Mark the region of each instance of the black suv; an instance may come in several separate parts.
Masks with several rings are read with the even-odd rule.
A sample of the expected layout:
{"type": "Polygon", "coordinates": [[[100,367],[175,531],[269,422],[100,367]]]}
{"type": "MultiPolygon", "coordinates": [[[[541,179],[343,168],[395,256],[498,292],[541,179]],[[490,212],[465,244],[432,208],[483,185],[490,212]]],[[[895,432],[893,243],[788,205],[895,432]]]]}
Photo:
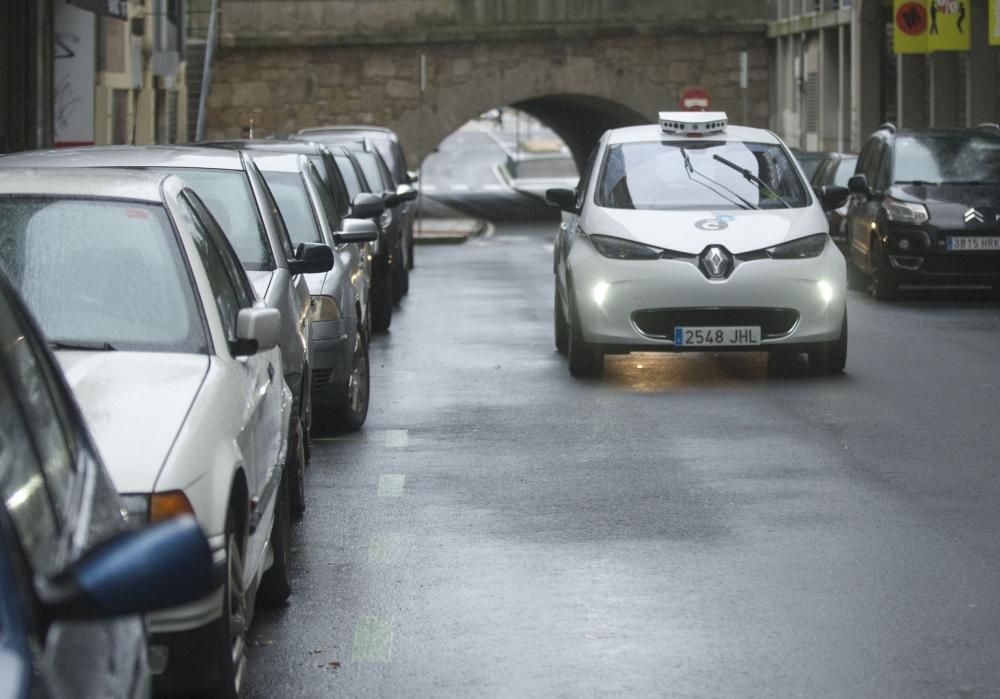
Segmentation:
{"type": "Polygon", "coordinates": [[[852,194],[847,210],[846,245],[851,275],[855,284],[866,278],[876,299],[890,299],[898,293],[900,284],[937,284],[990,285],[1000,289],[1000,127],[991,124],[972,129],[898,129],[886,123],[871,135],[860,154],[856,172],[848,184],[852,194]]]}

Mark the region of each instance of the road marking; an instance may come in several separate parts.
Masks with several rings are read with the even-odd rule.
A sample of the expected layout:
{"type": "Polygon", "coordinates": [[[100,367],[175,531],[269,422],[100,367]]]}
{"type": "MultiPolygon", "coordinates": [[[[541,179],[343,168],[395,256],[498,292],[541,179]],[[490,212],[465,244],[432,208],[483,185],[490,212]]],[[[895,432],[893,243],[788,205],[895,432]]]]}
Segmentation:
{"type": "Polygon", "coordinates": [[[404,492],[405,482],[406,476],[402,474],[383,474],[379,479],[377,487],[377,496],[382,497],[393,497],[397,498],[402,496],[404,492]]]}
{"type": "Polygon", "coordinates": [[[394,561],[398,556],[401,542],[401,538],[399,534],[395,532],[377,532],[372,535],[369,543],[367,553],[368,562],[373,563],[389,563],[394,561]]]}
{"type": "Polygon", "coordinates": [[[386,448],[405,448],[408,444],[408,431],[404,429],[402,430],[385,430],[385,444],[386,448]]]}
{"type": "Polygon", "coordinates": [[[551,253],[554,252],[554,244],[544,244],[543,243],[542,248],[551,253]]]}
{"type": "Polygon", "coordinates": [[[431,193],[437,191],[438,187],[432,184],[424,184],[419,188],[422,193],[431,193]]]}
{"type": "Polygon", "coordinates": [[[505,189],[505,187],[497,183],[487,183],[482,186],[483,191],[491,191],[489,192],[497,191],[501,191],[505,189]]]}
{"type": "Polygon", "coordinates": [[[461,183],[458,183],[450,185],[450,189],[453,191],[469,191],[471,187],[467,184],[461,183]]]}
{"type": "Polygon", "coordinates": [[[393,623],[391,618],[364,617],[355,625],[352,650],[352,662],[385,663],[391,659],[392,634],[392,627],[393,623]]]}

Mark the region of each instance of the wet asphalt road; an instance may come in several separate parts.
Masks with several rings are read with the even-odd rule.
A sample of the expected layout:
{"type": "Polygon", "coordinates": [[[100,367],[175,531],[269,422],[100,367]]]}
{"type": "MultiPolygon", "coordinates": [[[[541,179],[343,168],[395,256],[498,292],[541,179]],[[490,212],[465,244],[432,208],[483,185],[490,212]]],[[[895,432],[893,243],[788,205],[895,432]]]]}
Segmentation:
{"type": "Polygon", "coordinates": [[[260,613],[252,628],[248,692],[253,697],[409,696],[1000,697],[1000,408],[1000,298],[983,294],[917,294],[898,304],[878,304],[855,292],[850,299],[851,344],[846,375],[828,380],[809,377],[804,361],[769,367],[763,355],[636,355],[610,359],[603,381],[574,381],[552,343],[551,223],[499,225],[495,236],[456,246],[424,247],[390,334],[374,339],[372,409],[361,434],[316,443],[307,479],[308,512],[294,532],[294,591],[288,608],[260,613]]]}

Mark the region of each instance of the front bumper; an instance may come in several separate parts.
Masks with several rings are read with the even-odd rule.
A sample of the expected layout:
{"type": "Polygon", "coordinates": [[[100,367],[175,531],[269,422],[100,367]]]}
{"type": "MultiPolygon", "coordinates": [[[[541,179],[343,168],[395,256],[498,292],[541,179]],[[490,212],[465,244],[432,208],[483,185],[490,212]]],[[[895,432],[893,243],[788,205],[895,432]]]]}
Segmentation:
{"type": "MultiPolygon", "coordinates": [[[[746,351],[799,348],[839,338],[846,305],[846,267],[843,255],[829,242],[820,257],[801,260],[757,260],[740,262],[726,280],[708,280],[694,263],[684,260],[621,261],[604,258],[587,245],[575,245],[569,260],[575,304],[585,340],[599,346],[607,353],[635,351],[671,351],[688,350],[675,346],[667,318],[695,319],[697,325],[726,325],[761,324],[765,328],[761,345],[732,348],[746,351]],[[653,315],[660,317],[659,324],[648,322],[653,315]]],[[[689,351],[709,351],[702,346],[689,351]]]]}
{"type": "Polygon", "coordinates": [[[948,240],[950,236],[994,238],[998,235],[991,231],[940,230],[900,224],[888,224],[885,239],[890,263],[899,281],[903,283],[934,285],[984,284],[989,285],[1000,284],[1000,252],[988,251],[948,251],[948,240]]]}

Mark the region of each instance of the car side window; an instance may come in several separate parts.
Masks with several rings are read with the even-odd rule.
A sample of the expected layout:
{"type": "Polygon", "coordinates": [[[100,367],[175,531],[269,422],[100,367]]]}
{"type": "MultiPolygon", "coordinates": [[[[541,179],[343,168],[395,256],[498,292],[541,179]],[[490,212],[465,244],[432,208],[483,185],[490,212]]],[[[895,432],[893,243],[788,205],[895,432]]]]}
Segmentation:
{"type": "Polygon", "coordinates": [[[17,376],[21,371],[15,367],[20,360],[15,355],[22,352],[31,352],[27,337],[16,330],[16,322],[9,308],[0,307],[0,385],[0,492],[29,562],[36,572],[47,574],[56,573],[61,566],[60,547],[60,532],[62,521],[57,509],[57,496],[50,489],[50,482],[43,467],[44,450],[40,442],[45,438],[45,434],[32,435],[28,427],[33,416],[23,414],[20,406],[26,402],[18,385],[17,376]]]}
{"type": "Polygon", "coordinates": [[[212,220],[210,215],[191,192],[185,191],[183,200],[190,207],[194,226],[193,236],[195,245],[206,272],[215,302],[219,312],[227,340],[231,342],[236,341],[236,332],[237,316],[240,310],[252,306],[252,290],[249,295],[225,259],[224,250],[217,239],[222,233],[213,236],[207,222],[212,220]]]}
{"type": "Polygon", "coordinates": [[[578,209],[582,208],[586,192],[589,186],[589,182],[593,169],[599,147],[595,147],[589,155],[580,177],[576,190],[576,195],[575,204],[578,209]]]}
{"type": "Polygon", "coordinates": [[[319,199],[320,205],[327,220],[330,230],[335,232],[340,230],[341,226],[340,223],[341,217],[338,211],[331,192],[327,189],[313,166],[308,163],[306,176],[311,181],[319,199]]]}
{"type": "Polygon", "coordinates": [[[876,173],[875,188],[881,191],[887,190],[891,183],[892,148],[890,143],[882,143],[880,150],[880,159],[878,168],[876,173]]]}
{"type": "Polygon", "coordinates": [[[875,151],[876,141],[874,138],[870,138],[865,145],[861,152],[857,169],[857,174],[863,174],[870,180],[872,168],[872,162],[875,151]]]}
{"type": "Polygon", "coordinates": [[[261,195],[264,200],[263,204],[269,211],[277,227],[277,234],[282,246],[283,252],[288,260],[294,259],[294,249],[286,225],[271,191],[264,178],[259,171],[255,170],[255,179],[261,195]]]}
{"type": "Polygon", "coordinates": [[[333,156],[327,152],[324,159],[328,159],[328,167],[331,187],[331,191],[338,214],[338,218],[342,218],[346,216],[350,208],[350,199],[347,188],[339,168],[336,163],[333,156]]]}

